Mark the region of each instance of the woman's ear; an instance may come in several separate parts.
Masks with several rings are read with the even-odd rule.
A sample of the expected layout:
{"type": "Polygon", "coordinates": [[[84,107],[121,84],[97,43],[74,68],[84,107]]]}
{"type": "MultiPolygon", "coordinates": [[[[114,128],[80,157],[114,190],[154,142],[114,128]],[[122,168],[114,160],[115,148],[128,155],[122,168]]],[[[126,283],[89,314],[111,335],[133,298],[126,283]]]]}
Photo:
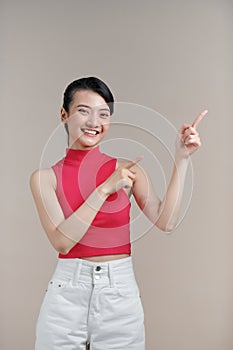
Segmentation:
{"type": "Polygon", "coordinates": [[[64,108],[63,106],[60,111],[60,114],[62,123],[65,123],[66,122],[68,118],[68,114],[64,108]]]}

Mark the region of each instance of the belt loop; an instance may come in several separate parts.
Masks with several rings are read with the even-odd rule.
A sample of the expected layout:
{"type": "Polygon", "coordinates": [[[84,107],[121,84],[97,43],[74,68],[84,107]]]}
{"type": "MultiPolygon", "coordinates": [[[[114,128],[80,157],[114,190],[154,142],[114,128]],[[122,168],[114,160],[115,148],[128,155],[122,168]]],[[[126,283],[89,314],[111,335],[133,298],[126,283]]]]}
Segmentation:
{"type": "Polygon", "coordinates": [[[74,270],[74,274],[73,278],[74,284],[78,284],[77,283],[79,279],[81,269],[82,265],[82,259],[78,259],[77,261],[76,259],[76,265],[74,270]]]}
{"type": "Polygon", "coordinates": [[[110,262],[108,265],[109,276],[110,282],[110,287],[113,288],[115,284],[114,281],[113,267],[110,262]]]}

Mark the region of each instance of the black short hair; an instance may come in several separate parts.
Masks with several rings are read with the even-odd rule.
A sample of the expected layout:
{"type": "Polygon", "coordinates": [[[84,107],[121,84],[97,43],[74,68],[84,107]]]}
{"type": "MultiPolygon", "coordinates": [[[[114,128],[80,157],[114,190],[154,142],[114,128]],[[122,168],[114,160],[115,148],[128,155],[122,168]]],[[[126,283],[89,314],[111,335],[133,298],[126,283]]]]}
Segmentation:
{"type": "Polygon", "coordinates": [[[63,98],[63,107],[68,113],[69,111],[69,107],[72,102],[74,94],[77,92],[75,91],[84,90],[90,90],[94,92],[99,94],[105,101],[108,105],[110,109],[110,115],[114,114],[113,113],[114,107],[114,98],[109,88],[103,81],[96,77],[86,77],[75,80],[68,85],[65,90],[63,98]]]}
{"type": "MultiPolygon", "coordinates": [[[[114,111],[114,98],[112,93],[108,86],[103,81],[96,77],[83,77],[72,82],[67,86],[64,92],[63,99],[63,108],[67,111],[65,112],[69,112],[69,108],[71,103],[72,103],[74,94],[78,91],[83,90],[90,90],[94,92],[99,94],[105,101],[109,107],[110,109],[110,115],[112,115],[114,111]]],[[[68,135],[68,139],[69,141],[69,136],[68,127],[66,123],[64,125],[66,131],[68,135]]]]}

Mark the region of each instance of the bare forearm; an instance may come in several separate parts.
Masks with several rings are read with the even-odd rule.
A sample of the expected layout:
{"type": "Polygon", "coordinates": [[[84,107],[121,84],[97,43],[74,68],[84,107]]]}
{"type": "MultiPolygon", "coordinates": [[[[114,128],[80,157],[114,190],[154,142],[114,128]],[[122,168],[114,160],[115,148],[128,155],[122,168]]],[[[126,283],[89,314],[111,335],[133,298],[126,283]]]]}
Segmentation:
{"type": "Polygon", "coordinates": [[[101,185],[96,188],[81,206],[77,210],[61,223],[57,227],[57,232],[62,235],[62,244],[64,252],[68,252],[77,242],[81,240],[81,239],[87,231],[92,222],[105,201],[108,195],[106,193],[103,189],[101,185]]]}
{"type": "Polygon", "coordinates": [[[188,159],[184,158],[180,159],[175,159],[173,170],[170,182],[168,186],[167,191],[163,200],[160,205],[159,216],[156,225],[165,231],[169,232],[173,230],[178,222],[180,209],[183,196],[184,187],[187,169],[188,163],[188,159]]]}
{"type": "Polygon", "coordinates": [[[87,231],[93,220],[104,203],[108,196],[116,192],[121,188],[127,185],[132,185],[132,182],[136,175],[129,170],[134,164],[140,160],[140,157],[135,160],[127,163],[123,166],[119,166],[102,184],[97,187],[87,199],[72,215],[57,226],[57,231],[64,236],[63,244],[59,244],[66,253],[78,242],[79,242],[84,235],[87,231]]]}

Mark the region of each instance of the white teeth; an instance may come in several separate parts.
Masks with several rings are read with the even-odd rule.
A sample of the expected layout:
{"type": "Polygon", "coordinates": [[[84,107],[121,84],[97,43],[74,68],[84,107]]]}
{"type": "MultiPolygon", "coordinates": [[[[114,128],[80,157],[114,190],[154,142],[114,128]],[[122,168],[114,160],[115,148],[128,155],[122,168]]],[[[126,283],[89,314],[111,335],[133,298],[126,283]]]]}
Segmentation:
{"type": "Polygon", "coordinates": [[[84,132],[89,133],[95,135],[97,134],[97,132],[92,130],[83,129],[84,132]]]}

